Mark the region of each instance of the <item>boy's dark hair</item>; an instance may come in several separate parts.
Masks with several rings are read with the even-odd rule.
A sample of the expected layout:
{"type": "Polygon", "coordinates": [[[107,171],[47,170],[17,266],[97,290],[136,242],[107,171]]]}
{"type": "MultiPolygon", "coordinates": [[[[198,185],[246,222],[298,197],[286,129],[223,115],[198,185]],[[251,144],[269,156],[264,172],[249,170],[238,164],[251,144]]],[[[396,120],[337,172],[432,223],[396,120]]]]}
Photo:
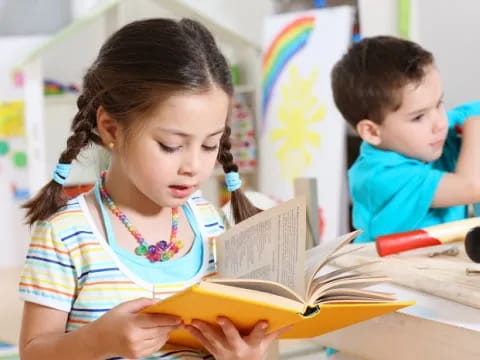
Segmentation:
{"type": "MultiPolygon", "coordinates": [[[[83,81],[82,92],[77,101],[78,112],[73,119],[71,127],[72,133],[68,139],[66,148],[60,156],[58,163],[70,164],[84,148],[94,143],[103,146],[102,142],[96,131],[96,111],[101,105],[108,114],[124,125],[126,129],[142,114],[149,113],[164,95],[179,92],[201,93],[215,86],[219,87],[229,96],[233,96],[233,88],[229,66],[218,48],[212,35],[204,26],[193,20],[149,19],[131,23],[120,29],[110,37],[102,47],[96,59],[85,75],[83,81]]],[[[52,180],[38,192],[36,196],[24,205],[27,210],[27,223],[32,224],[37,220],[45,220],[66,204],[67,198],[61,185],[52,180]]],[[[226,118],[225,130],[220,141],[218,160],[226,173],[239,171],[231,153],[230,128],[226,118]]],[[[232,206],[235,222],[239,222],[260,211],[248,201],[240,189],[232,192],[232,206]]]]}
{"type": "Polygon", "coordinates": [[[331,74],[331,83],[335,104],[345,119],[355,128],[358,122],[363,119],[368,119],[381,124],[387,112],[396,110],[402,105],[401,90],[406,84],[419,82],[425,77],[425,68],[434,62],[433,55],[414,42],[389,36],[378,36],[364,39],[352,45],[347,52],[335,65],[331,74]]]}

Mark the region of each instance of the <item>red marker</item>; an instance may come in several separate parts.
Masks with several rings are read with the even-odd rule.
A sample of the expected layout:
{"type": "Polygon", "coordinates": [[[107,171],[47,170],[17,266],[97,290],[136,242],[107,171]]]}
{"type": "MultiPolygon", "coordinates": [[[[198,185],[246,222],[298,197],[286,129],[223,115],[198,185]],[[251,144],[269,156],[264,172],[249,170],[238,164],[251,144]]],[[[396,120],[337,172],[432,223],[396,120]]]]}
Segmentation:
{"type": "Polygon", "coordinates": [[[480,217],[465,219],[432,226],[416,230],[380,236],[375,239],[377,251],[380,256],[384,256],[397,253],[422,247],[437,245],[457,241],[463,241],[468,231],[473,228],[480,225],[480,217]]]}

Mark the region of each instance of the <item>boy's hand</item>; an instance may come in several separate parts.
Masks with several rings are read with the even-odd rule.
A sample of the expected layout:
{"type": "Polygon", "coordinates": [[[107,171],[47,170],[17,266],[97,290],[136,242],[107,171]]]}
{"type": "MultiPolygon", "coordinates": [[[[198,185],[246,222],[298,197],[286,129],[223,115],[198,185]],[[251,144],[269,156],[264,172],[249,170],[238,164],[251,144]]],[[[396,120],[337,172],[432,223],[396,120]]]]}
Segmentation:
{"type": "Polygon", "coordinates": [[[461,148],[454,172],[447,172],[442,176],[437,188],[432,202],[431,207],[436,208],[443,208],[480,202],[480,120],[480,116],[470,116],[465,121],[462,127],[462,131],[461,148]]]}
{"type": "Polygon", "coordinates": [[[268,323],[265,321],[259,321],[247,336],[242,336],[232,322],[228,319],[224,317],[218,317],[217,322],[218,326],[198,320],[194,320],[191,325],[184,326],[205,348],[209,352],[218,360],[261,360],[272,342],[280,335],[287,330],[291,330],[291,326],[280,329],[271,333],[267,334],[268,323]]]}
{"type": "Polygon", "coordinates": [[[89,325],[91,328],[91,343],[96,347],[99,357],[107,358],[117,356],[128,358],[140,358],[147,357],[164,346],[169,337],[170,332],[183,326],[181,319],[173,315],[157,314],[147,314],[138,312],[156,302],[156,300],[141,298],[120,304],[89,325]]]}

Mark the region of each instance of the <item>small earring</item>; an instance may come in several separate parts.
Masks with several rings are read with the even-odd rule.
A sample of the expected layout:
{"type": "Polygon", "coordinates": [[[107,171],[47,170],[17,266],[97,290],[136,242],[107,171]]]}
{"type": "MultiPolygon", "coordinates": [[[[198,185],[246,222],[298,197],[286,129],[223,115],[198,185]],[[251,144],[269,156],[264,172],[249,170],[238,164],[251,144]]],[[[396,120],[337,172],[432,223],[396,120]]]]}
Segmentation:
{"type": "Polygon", "coordinates": [[[112,142],[108,143],[108,148],[111,150],[113,150],[115,145],[113,144],[115,143],[112,142]]]}

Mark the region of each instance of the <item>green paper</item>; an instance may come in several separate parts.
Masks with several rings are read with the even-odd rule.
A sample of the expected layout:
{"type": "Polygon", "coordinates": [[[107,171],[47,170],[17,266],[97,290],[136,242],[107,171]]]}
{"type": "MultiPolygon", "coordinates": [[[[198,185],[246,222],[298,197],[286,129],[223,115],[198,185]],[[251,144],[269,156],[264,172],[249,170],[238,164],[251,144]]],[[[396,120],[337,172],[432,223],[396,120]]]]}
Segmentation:
{"type": "Polygon", "coordinates": [[[22,168],[26,167],[27,163],[27,157],[25,152],[15,152],[13,155],[13,160],[14,166],[18,168],[22,168]]]}
{"type": "Polygon", "coordinates": [[[410,30],[411,8],[411,0],[398,0],[398,32],[399,36],[406,39],[410,39],[410,30]]]}
{"type": "Polygon", "coordinates": [[[9,152],[9,143],[5,141],[0,141],[0,156],[4,156],[5,155],[9,152]]]}

